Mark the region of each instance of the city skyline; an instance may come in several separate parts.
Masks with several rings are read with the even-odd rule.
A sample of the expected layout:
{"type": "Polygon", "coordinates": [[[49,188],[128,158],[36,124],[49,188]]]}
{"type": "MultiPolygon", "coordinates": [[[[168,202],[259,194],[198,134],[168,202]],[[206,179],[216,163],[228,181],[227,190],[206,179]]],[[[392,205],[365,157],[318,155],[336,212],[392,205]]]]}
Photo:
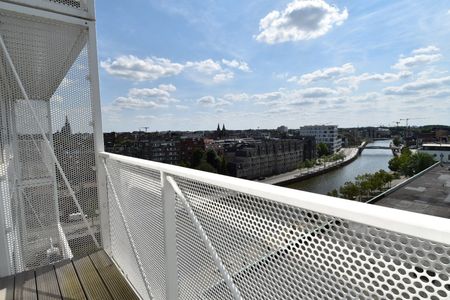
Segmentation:
{"type": "Polygon", "coordinates": [[[132,131],[147,125],[150,131],[165,130],[195,130],[214,129],[218,123],[226,123],[227,129],[262,128],[275,128],[280,125],[297,128],[303,125],[331,123],[344,127],[394,125],[401,118],[415,118],[409,125],[440,124],[449,125],[450,105],[450,91],[449,56],[450,5],[444,1],[422,1],[418,3],[377,1],[369,4],[346,1],[319,1],[255,1],[221,3],[214,1],[145,1],[97,3],[99,61],[104,131],[132,131]]]}

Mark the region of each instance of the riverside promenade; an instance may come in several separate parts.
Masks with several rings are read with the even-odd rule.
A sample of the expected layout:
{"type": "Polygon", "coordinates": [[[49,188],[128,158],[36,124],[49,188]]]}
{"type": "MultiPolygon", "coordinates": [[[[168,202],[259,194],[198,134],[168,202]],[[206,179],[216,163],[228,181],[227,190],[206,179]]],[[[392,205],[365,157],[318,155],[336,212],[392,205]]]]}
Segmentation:
{"type": "Polygon", "coordinates": [[[320,175],[348,164],[357,158],[360,153],[360,148],[344,148],[339,151],[345,155],[345,159],[332,162],[327,162],[321,165],[316,166],[309,168],[298,169],[288,172],[268,177],[259,181],[261,182],[274,185],[283,185],[304,180],[312,177],[320,175]]]}

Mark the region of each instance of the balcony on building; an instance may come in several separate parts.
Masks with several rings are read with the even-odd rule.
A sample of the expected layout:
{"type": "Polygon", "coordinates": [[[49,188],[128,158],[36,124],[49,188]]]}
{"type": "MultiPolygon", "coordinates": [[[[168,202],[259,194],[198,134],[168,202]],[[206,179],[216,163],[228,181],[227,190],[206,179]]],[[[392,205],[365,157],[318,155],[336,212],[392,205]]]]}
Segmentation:
{"type": "Polygon", "coordinates": [[[325,196],[104,152],[96,45],[94,3],[90,0],[0,0],[0,150],[0,299],[309,299],[450,299],[450,221],[444,218],[325,196]]]}

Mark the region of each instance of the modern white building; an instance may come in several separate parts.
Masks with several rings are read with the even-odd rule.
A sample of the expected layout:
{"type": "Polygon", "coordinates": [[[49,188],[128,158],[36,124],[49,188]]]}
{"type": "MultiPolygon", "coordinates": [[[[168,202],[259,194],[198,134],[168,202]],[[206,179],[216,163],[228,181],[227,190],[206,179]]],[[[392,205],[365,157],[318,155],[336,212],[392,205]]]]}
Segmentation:
{"type": "Polygon", "coordinates": [[[329,150],[334,153],[340,150],[342,146],[342,142],[340,138],[338,138],[338,125],[309,125],[307,126],[300,127],[300,135],[305,136],[314,136],[316,140],[316,144],[323,143],[327,145],[329,150]]]}
{"type": "Polygon", "coordinates": [[[450,144],[449,144],[428,143],[422,145],[421,149],[419,149],[419,152],[422,152],[427,153],[433,156],[435,160],[445,162],[450,162],[450,144]]]}

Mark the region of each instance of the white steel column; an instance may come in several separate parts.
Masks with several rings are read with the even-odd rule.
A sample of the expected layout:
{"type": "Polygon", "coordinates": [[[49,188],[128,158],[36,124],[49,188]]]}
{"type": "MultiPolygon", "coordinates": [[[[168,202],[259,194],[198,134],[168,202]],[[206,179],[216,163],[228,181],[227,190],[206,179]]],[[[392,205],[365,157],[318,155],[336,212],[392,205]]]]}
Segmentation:
{"type": "Polygon", "coordinates": [[[171,184],[167,179],[168,176],[163,172],[161,172],[161,178],[162,196],[164,215],[165,241],[165,254],[167,271],[166,278],[166,296],[168,300],[174,300],[178,299],[178,269],[176,233],[175,203],[176,199],[176,194],[171,184]]]}
{"type": "Polygon", "coordinates": [[[94,136],[95,158],[97,181],[98,205],[100,212],[101,236],[103,249],[111,256],[111,242],[109,216],[109,206],[107,192],[106,173],[101,159],[98,154],[104,150],[104,142],[102,126],[101,109],[101,103],[99,85],[98,63],[96,37],[96,29],[94,21],[89,21],[88,23],[88,43],[87,41],[88,52],[90,91],[92,107],[92,123],[94,136]]]}

